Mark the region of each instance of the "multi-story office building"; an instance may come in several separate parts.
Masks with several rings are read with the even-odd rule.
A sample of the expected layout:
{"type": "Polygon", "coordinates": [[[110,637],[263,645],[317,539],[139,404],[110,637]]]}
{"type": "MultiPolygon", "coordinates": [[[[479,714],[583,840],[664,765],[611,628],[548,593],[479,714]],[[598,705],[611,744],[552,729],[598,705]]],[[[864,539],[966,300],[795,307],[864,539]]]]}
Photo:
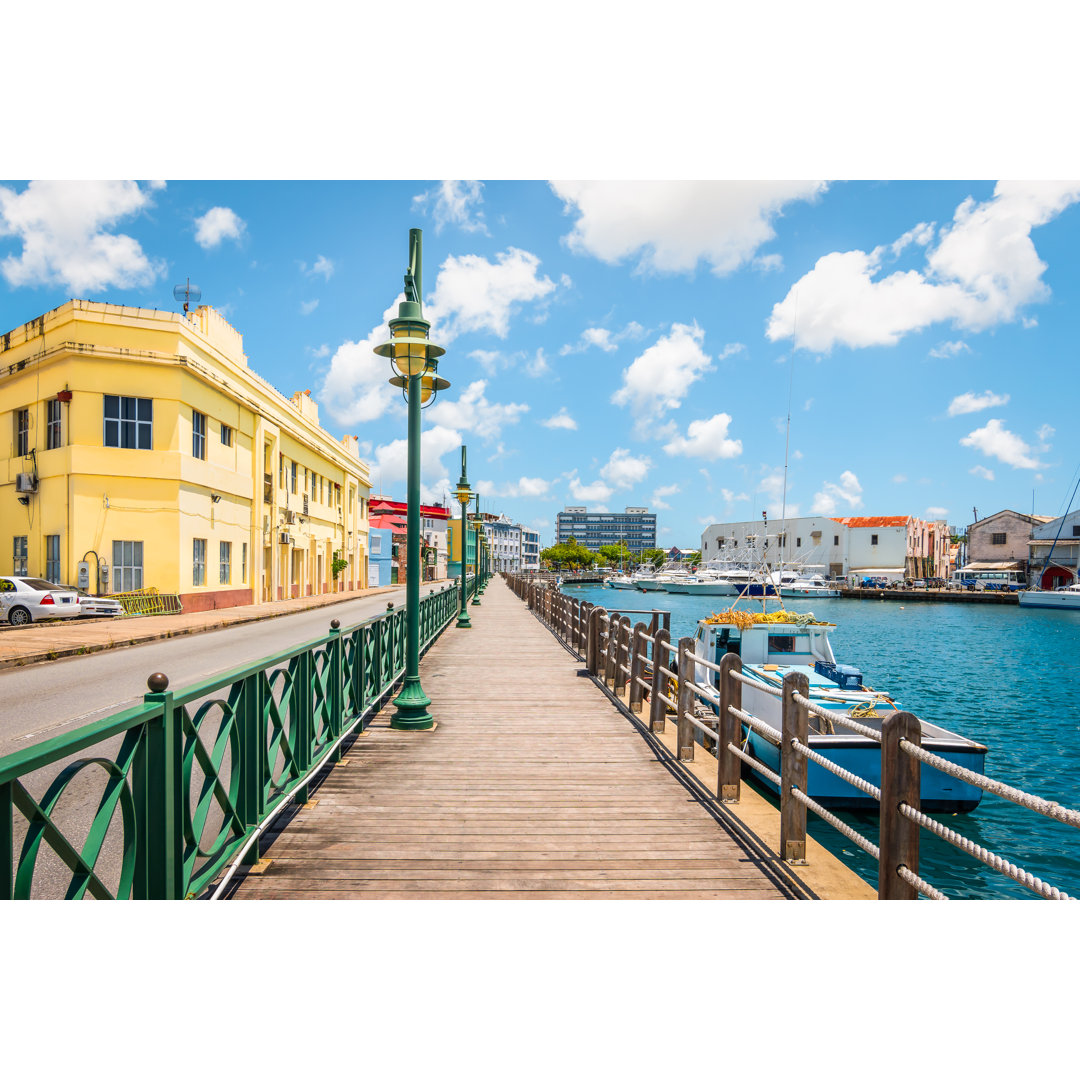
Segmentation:
{"type": "Polygon", "coordinates": [[[336,439],[319,425],[317,407],[306,390],[287,399],[249,368],[241,335],[209,306],[186,314],[74,300],[0,336],[0,569],[77,584],[81,563],[92,592],[116,592],[148,587],[180,595],[186,611],[289,598],[366,585],[369,475],[353,436],[336,439]]]}
{"type": "Polygon", "coordinates": [[[567,507],[557,515],[556,530],[556,545],[573,539],[593,552],[603,546],[623,543],[632,553],[640,554],[643,550],[656,547],[657,517],[645,507],[626,507],[624,513],[596,512],[590,513],[587,507],[567,507]]]}

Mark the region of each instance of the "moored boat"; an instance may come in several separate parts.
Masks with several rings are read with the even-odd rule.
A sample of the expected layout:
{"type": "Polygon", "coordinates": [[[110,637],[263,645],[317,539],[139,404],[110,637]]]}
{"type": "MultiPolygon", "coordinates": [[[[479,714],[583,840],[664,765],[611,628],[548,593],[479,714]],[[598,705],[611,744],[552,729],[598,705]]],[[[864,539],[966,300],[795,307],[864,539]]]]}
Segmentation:
{"type": "Polygon", "coordinates": [[[1075,583],[1052,590],[1032,589],[1019,593],[1019,603],[1021,607],[1038,608],[1046,608],[1064,610],[1080,610],[1080,584],[1075,583]]]}
{"type": "MultiPolygon", "coordinates": [[[[768,690],[779,688],[788,672],[804,673],[809,683],[808,700],[834,713],[846,714],[855,723],[879,731],[886,717],[900,708],[891,695],[865,685],[859,669],[837,664],[828,635],[836,625],[784,611],[770,613],[730,610],[698,622],[695,654],[718,665],[726,652],[739,654],[744,675],[761,685],[742,684],[742,708],[776,733],[771,738],[743,724],[750,753],[775,772],[780,771],[781,700],[768,690]]],[[[832,763],[880,787],[880,744],[874,739],[811,713],[808,746],[832,763]]],[[[924,811],[965,812],[976,808],[982,795],[980,789],[923,764],[921,768],[921,806],[924,811]]],[[[812,760],[808,763],[807,794],[825,806],[854,809],[876,809],[876,800],[812,760]]],[[[987,747],[935,724],[922,720],[922,747],[973,772],[983,772],[987,747]]],[[[708,693],[719,710],[718,674],[698,663],[694,681],[708,693]]],[[[775,792],[777,788],[763,777],[756,778],[775,792]]]]}

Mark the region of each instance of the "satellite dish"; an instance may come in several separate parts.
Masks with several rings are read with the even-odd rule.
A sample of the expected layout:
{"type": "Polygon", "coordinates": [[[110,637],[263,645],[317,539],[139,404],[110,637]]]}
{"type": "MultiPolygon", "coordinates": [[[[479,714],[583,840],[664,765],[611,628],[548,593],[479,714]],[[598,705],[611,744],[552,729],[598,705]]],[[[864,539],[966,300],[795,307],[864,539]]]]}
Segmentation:
{"type": "Polygon", "coordinates": [[[189,278],[186,284],[175,286],[173,292],[174,300],[178,302],[183,302],[185,314],[189,309],[189,303],[192,302],[198,303],[201,298],[201,289],[196,285],[192,285],[189,278]]]}

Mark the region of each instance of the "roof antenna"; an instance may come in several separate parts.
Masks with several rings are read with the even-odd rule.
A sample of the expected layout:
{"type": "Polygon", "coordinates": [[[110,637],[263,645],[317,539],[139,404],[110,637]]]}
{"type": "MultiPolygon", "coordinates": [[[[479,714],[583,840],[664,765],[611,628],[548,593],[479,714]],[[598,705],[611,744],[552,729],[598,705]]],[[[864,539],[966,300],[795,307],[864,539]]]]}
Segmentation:
{"type": "Polygon", "coordinates": [[[185,314],[189,312],[189,302],[193,302],[198,303],[201,298],[201,291],[199,287],[190,283],[189,277],[185,285],[175,286],[173,291],[174,301],[179,302],[183,301],[183,310],[185,314]]]}

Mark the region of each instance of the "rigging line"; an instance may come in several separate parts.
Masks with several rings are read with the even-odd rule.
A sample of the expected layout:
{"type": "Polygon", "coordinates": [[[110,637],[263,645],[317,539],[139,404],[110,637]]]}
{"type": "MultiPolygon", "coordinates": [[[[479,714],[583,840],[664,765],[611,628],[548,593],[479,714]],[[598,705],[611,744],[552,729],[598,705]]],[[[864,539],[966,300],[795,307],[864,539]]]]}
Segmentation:
{"type": "Polygon", "coordinates": [[[785,441],[784,479],[782,501],[782,543],[779,559],[780,578],[782,579],[783,568],[786,545],[786,494],[788,470],[790,430],[791,406],[795,352],[797,348],[797,329],[798,289],[796,289],[793,323],[793,343],[790,361],[789,382],[789,394],[787,406],[787,419],[785,441]]]}
{"type": "Polygon", "coordinates": [[[1076,495],[1078,489],[1080,489],[1080,479],[1078,479],[1067,508],[1061,519],[1056,536],[1049,552],[1039,573],[1041,578],[1052,556],[1063,527],[1065,521],[1076,495]]]}

